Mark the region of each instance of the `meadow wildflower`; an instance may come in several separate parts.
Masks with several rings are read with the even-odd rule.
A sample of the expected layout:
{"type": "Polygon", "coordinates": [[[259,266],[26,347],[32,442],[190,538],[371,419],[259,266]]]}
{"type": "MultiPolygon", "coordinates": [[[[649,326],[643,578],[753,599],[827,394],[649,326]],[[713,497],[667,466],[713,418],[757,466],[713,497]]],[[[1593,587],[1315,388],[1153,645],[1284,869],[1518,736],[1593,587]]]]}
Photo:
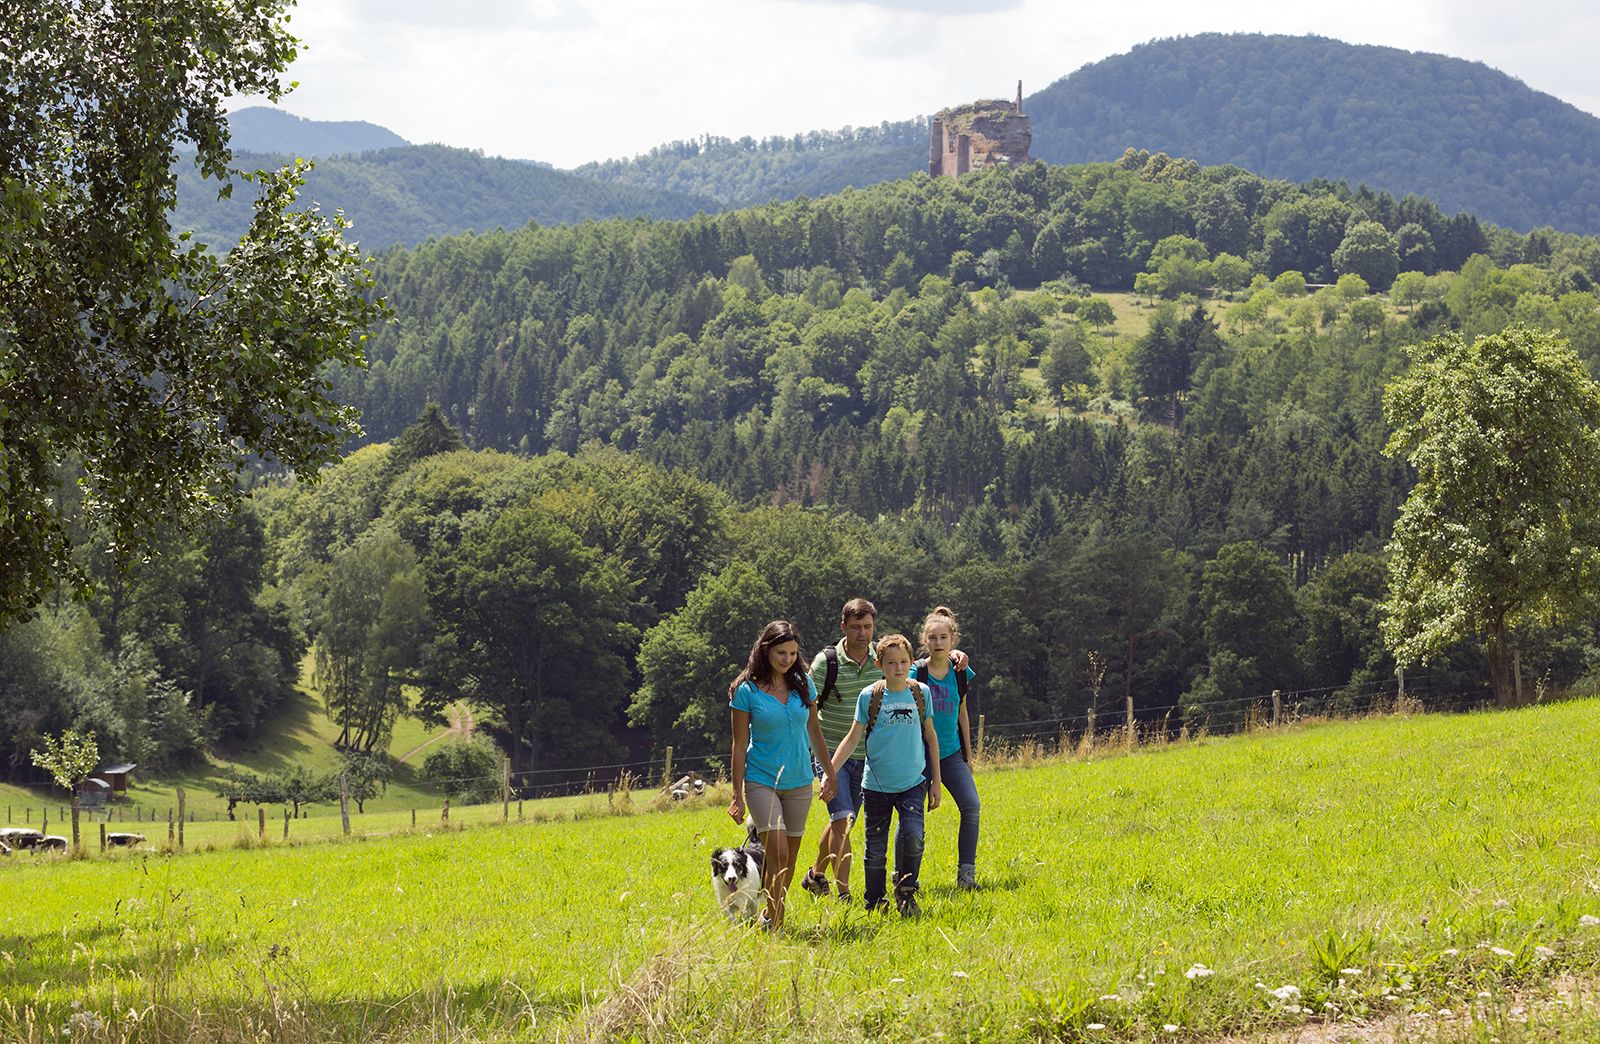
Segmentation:
{"type": "Polygon", "coordinates": [[[1202,978],[1206,978],[1214,975],[1214,971],[1202,963],[1197,962],[1185,971],[1185,978],[1192,980],[1202,978]]]}

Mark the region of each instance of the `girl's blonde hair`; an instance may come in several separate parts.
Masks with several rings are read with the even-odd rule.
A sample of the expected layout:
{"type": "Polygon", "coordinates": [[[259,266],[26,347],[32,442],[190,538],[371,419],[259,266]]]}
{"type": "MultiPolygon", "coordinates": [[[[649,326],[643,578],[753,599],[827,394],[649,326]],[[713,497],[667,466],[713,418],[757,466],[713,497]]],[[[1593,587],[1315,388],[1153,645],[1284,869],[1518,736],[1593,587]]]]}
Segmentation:
{"type": "Polygon", "coordinates": [[[891,634],[880,638],[876,642],[876,651],[877,659],[881,662],[886,650],[893,647],[899,647],[905,650],[908,659],[915,660],[910,641],[902,634],[891,634]]]}
{"type": "Polygon", "coordinates": [[[953,648],[959,642],[959,628],[953,612],[947,606],[939,605],[929,612],[919,628],[919,652],[923,655],[927,655],[928,651],[925,637],[928,626],[935,622],[943,622],[949,627],[951,634],[951,644],[953,648]]]}

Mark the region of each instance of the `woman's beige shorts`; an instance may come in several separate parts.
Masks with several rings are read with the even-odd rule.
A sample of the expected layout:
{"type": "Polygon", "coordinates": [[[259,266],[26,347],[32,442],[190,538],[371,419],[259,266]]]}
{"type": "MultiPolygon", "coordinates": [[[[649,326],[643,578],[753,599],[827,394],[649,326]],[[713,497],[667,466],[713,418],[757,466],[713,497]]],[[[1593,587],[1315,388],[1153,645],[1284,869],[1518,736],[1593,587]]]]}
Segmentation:
{"type": "Polygon", "coordinates": [[[762,784],[746,781],[745,792],[747,807],[757,830],[763,833],[781,829],[792,838],[803,835],[813,794],[811,784],[791,789],[777,790],[762,784]]]}

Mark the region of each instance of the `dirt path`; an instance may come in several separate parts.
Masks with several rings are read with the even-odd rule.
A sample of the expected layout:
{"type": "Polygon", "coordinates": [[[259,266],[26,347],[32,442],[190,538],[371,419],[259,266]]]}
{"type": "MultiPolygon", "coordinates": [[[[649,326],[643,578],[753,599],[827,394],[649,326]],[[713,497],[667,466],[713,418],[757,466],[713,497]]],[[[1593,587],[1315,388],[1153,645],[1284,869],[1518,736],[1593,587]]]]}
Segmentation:
{"type": "Polygon", "coordinates": [[[418,745],[399,757],[399,763],[407,763],[415,756],[442,741],[453,738],[461,742],[468,742],[474,737],[476,725],[475,718],[470,708],[464,704],[452,704],[446,711],[448,724],[447,728],[418,745]]]}

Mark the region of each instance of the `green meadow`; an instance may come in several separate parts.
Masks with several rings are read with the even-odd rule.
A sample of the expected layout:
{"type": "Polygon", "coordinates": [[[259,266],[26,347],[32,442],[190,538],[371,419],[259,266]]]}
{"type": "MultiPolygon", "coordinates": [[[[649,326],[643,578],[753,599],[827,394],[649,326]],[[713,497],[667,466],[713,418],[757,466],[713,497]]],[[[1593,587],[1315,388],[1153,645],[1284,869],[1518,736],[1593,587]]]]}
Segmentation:
{"type": "MultiPolygon", "coordinates": [[[[90,859],[14,856],[0,863],[0,1040],[326,1040],[739,1039],[1196,1040],[1356,1029],[1412,1040],[1593,1039],[1600,1025],[1581,996],[1600,965],[1600,790],[1595,769],[1600,702],[1584,700],[1506,712],[1379,718],[1055,760],[1023,757],[979,771],[984,806],[978,894],[954,891],[955,807],[931,812],[921,920],[875,915],[796,892],[785,930],[772,937],[714,912],[707,875],[710,849],[740,837],[714,797],[643,815],[651,794],[619,799],[618,815],[415,832],[314,844],[227,846],[187,854],[125,853],[90,859]]],[[[807,848],[822,820],[814,805],[807,848]]]]}

